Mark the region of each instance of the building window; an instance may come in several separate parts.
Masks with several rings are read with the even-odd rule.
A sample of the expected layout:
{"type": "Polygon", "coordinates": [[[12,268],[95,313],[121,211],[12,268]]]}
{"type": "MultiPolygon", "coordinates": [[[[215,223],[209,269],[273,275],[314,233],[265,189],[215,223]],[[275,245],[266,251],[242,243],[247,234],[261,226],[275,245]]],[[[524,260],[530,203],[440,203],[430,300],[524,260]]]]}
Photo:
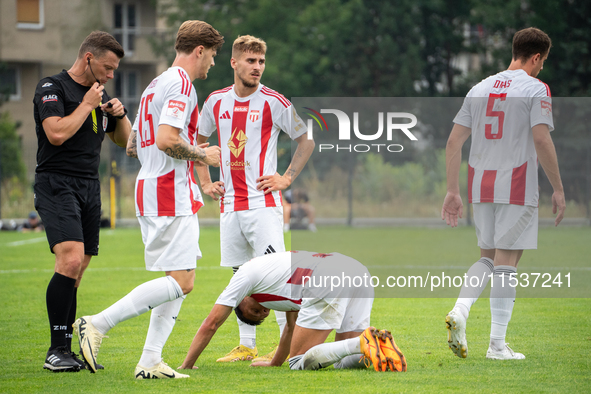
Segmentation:
{"type": "Polygon", "coordinates": [[[124,70],[122,71],[115,72],[115,97],[119,99],[128,111],[128,117],[133,124],[139,104],[139,92],[138,88],[139,74],[136,70],[124,70]]]}
{"type": "Polygon", "coordinates": [[[20,100],[21,96],[20,85],[20,76],[19,69],[15,67],[11,66],[4,66],[0,65],[0,102],[7,100],[20,100]]]}
{"type": "Polygon", "coordinates": [[[44,0],[17,0],[17,27],[24,29],[40,29],[44,27],[44,0]]]}
{"type": "Polygon", "coordinates": [[[114,5],[114,36],[123,47],[126,52],[132,53],[135,49],[135,39],[137,32],[138,21],[137,14],[137,8],[136,4],[131,4],[127,2],[122,2],[114,5]]]}

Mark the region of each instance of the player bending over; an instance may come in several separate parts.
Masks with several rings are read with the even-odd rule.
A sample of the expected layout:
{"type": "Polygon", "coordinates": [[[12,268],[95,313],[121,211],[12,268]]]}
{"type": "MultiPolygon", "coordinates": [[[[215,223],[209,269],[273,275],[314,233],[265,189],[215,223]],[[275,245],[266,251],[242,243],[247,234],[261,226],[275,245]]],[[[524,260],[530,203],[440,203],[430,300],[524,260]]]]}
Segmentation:
{"type": "Polygon", "coordinates": [[[254,362],[250,366],[281,366],[290,354],[289,365],[292,370],[315,370],[335,364],[335,368],[366,368],[362,356],[371,361],[376,371],[406,371],[406,359],[394,342],[390,332],[369,326],[374,293],[372,287],[355,287],[343,280],[343,286],[331,289],[327,277],[370,277],[368,269],[356,260],[338,253],[324,254],[300,251],[275,253],[255,258],[244,264],[236,273],[195,335],[181,369],[191,369],[217,330],[225,321],[234,309],[238,317],[247,324],[258,325],[269,315],[271,309],[286,312],[287,322],[277,350],[272,360],[254,362]],[[335,343],[323,343],[332,330],[336,330],[335,343]]]}

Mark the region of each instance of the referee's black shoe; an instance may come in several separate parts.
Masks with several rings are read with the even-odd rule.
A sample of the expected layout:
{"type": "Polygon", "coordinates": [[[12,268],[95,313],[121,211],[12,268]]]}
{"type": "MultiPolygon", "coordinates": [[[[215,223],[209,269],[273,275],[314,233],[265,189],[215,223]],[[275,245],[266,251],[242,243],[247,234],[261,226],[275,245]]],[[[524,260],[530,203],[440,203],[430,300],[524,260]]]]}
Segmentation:
{"type": "Polygon", "coordinates": [[[66,346],[62,346],[48,351],[46,359],[43,368],[50,370],[54,372],[80,372],[80,366],[78,362],[72,358],[71,352],[69,350],[66,346]]]}

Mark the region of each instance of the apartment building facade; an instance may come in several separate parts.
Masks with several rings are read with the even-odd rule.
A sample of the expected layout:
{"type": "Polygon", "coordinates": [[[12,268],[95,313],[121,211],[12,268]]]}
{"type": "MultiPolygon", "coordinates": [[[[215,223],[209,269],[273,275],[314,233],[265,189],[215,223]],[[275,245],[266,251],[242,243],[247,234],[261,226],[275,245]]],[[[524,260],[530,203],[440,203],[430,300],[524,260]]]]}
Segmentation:
{"type": "MultiPolygon", "coordinates": [[[[70,67],[75,62],[80,44],[89,33],[95,30],[103,30],[112,33],[124,47],[126,54],[115,74],[115,79],[107,83],[105,87],[111,96],[119,98],[129,110],[133,122],[143,87],[168,66],[166,60],[155,55],[149,40],[171,33],[157,12],[158,2],[140,0],[1,0],[0,5],[0,89],[9,94],[9,98],[0,108],[1,112],[9,112],[12,118],[20,124],[18,131],[22,141],[23,155],[29,176],[34,173],[36,149],[35,123],[33,117],[33,98],[36,85],[42,77],[52,75],[70,67]]],[[[107,156],[111,149],[102,149],[107,156]]]]}

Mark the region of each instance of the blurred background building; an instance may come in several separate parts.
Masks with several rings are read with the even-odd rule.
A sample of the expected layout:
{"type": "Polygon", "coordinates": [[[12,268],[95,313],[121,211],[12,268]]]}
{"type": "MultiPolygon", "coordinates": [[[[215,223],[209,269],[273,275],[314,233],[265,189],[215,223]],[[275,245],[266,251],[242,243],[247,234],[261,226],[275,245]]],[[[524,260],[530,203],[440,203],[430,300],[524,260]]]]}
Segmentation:
{"type": "Polygon", "coordinates": [[[167,31],[163,21],[157,13],[154,3],[149,1],[125,1],[107,0],[103,1],[77,0],[4,0],[0,4],[0,62],[5,63],[0,75],[0,86],[8,90],[9,98],[1,110],[9,112],[13,120],[20,124],[18,131],[22,139],[23,155],[28,174],[34,171],[36,150],[35,123],[33,117],[33,98],[36,85],[41,78],[59,73],[64,69],[69,69],[76,59],[79,47],[84,37],[94,30],[104,30],[114,35],[124,48],[125,56],[122,60],[113,80],[106,84],[106,88],[110,95],[119,98],[129,110],[129,117],[133,121],[143,87],[167,67],[166,60],[155,56],[147,37],[154,37],[167,31]]]}

